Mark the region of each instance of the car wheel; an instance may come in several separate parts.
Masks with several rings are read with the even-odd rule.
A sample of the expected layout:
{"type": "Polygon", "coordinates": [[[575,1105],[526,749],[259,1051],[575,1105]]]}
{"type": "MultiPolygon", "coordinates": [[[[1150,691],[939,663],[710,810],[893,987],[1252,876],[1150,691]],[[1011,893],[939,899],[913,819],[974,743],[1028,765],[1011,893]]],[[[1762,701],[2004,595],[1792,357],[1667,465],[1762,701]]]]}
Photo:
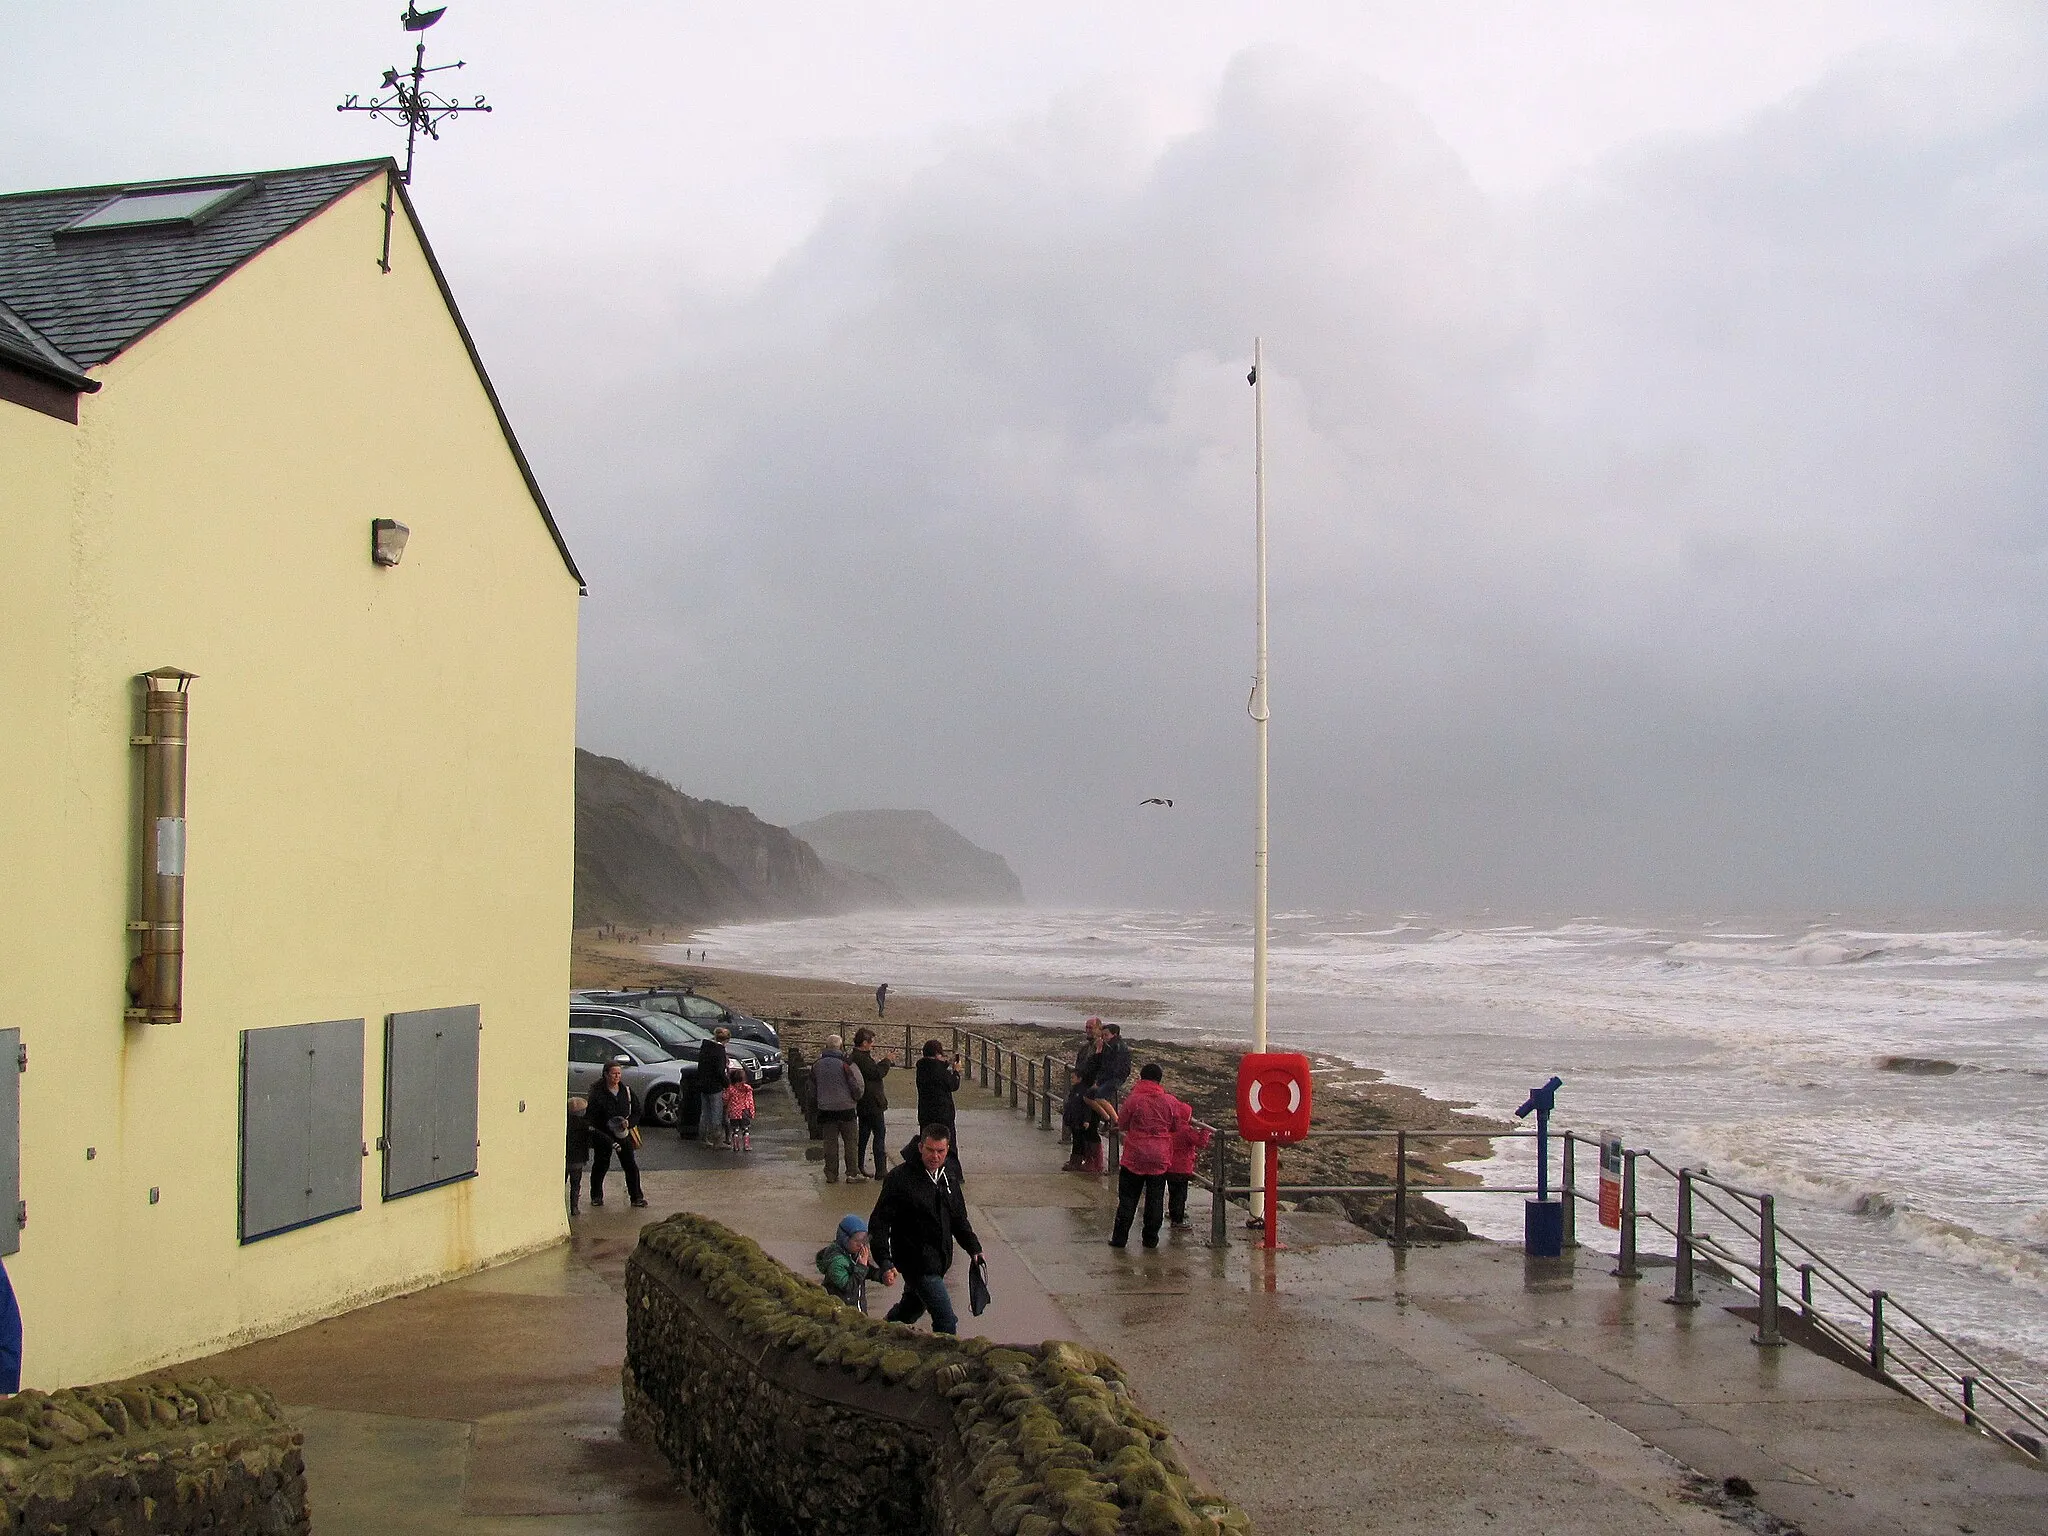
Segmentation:
{"type": "Polygon", "coordinates": [[[656,1125],[663,1127],[673,1127],[679,1124],[681,1116],[681,1092],[676,1086],[661,1086],[651,1091],[647,1098],[645,1112],[647,1119],[656,1125]]]}

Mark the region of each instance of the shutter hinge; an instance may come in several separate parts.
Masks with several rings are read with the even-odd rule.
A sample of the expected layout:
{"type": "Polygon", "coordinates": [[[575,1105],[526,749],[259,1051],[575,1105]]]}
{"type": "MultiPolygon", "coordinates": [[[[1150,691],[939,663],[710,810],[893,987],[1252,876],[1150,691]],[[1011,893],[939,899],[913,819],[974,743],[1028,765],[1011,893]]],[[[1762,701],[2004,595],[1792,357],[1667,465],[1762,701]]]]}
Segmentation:
{"type": "Polygon", "coordinates": [[[130,746],[142,747],[154,745],[158,742],[154,735],[142,734],[140,735],[131,735],[130,746]]]}
{"type": "Polygon", "coordinates": [[[26,1200],[20,1200],[17,1204],[17,1211],[16,1216],[18,1228],[25,1228],[28,1220],[28,1204],[26,1200]]]}
{"type": "Polygon", "coordinates": [[[29,1063],[29,1049],[25,1043],[18,1046],[17,1057],[17,1071],[24,1074],[28,1069],[29,1063]]]}

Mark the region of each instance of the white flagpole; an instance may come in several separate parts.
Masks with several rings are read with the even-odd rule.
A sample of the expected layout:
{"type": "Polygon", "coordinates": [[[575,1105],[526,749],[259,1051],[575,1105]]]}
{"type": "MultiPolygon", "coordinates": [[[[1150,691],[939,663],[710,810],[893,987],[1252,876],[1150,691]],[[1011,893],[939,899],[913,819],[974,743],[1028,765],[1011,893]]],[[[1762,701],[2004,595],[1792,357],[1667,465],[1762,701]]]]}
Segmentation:
{"type": "MultiPolygon", "coordinates": [[[[1268,736],[1270,715],[1268,697],[1267,515],[1264,464],[1264,386],[1262,340],[1255,338],[1252,384],[1254,391],[1256,566],[1256,672],[1250,711],[1256,730],[1256,805],[1252,1004],[1253,1050],[1263,1052],[1267,1049],[1268,893],[1268,736]]],[[[1256,1147],[1250,1164],[1254,1212],[1264,1209],[1258,1195],[1264,1184],[1262,1149],[1256,1147]]]]}

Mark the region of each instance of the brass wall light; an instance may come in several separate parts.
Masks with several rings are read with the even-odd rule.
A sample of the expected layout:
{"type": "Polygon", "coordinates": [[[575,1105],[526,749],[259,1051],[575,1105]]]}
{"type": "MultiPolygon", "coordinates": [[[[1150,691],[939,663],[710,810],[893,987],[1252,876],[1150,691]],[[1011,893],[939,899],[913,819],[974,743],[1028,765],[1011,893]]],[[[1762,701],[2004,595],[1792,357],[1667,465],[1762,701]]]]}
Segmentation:
{"type": "Polygon", "coordinates": [[[372,521],[372,543],[371,550],[373,563],[382,567],[395,567],[400,563],[409,537],[409,527],[391,519],[379,518],[372,521]]]}
{"type": "Polygon", "coordinates": [[[139,950],[129,967],[127,1018],[152,1023],[179,1023],[182,1013],[183,918],[186,833],[187,690],[195,675],[169,666],[141,675],[144,731],[130,742],[143,750],[141,834],[137,841],[141,917],[128,927],[140,936],[139,950]]]}

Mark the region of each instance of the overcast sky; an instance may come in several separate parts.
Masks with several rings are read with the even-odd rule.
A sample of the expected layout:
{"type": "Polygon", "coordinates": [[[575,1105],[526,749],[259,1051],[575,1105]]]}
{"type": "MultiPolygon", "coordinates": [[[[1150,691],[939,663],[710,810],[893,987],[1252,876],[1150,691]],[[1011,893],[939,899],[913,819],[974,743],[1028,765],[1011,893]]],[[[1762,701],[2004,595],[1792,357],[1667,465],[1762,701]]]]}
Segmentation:
{"type": "MultiPolygon", "coordinates": [[[[2032,4],[1494,4],[572,5],[456,0],[429,44],[497,107],[424,149],[414,196],[592,589],[584,606],[581,741],[782,821],[867,805],[928,807],[1010,859],[1037,900],[1247,904],[1251,769],[1251,338],[1268,346],[1273,577],[1274,896],[1280,906],[1904,910],[2036,906],[2048,888],[2048,508],[2048,14],[2032,4]]],[[[0,0],[0,185],[10,190],[335,160],[395,150],[397,132],[331,109],[401,59],[400,0],[295,6],[0,0]]]]}

